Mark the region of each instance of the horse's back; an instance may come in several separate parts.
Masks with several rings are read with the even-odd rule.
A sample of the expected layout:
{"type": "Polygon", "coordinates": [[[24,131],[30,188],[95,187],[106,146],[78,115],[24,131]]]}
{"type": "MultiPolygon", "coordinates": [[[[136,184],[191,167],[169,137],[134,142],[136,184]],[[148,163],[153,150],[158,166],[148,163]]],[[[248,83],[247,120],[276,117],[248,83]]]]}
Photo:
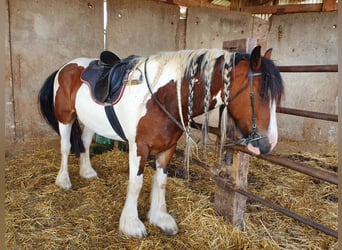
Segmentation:
{"type": "Polygon", "coordinates": [[[88,65],[89,67],[89,63],[95,60],[98,60],[98,58],[82,57],[78,57],[80,58],[76,58],[70,61],[66,64],[65,65],[71,64],[74,63],[78,65],[79,66],[85,67],[85,69],[88,65]]]}

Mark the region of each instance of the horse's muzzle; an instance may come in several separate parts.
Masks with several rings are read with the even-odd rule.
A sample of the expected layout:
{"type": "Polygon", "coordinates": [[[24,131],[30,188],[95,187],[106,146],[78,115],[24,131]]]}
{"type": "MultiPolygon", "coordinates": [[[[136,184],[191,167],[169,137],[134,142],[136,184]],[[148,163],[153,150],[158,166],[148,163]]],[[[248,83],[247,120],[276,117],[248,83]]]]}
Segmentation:
{"type": "Polygon", "coordinates": [[[270,142],[268,137],[266,136],[264,137],[259,138],[261,139],[251,141],[247,146],[247,149],[253,153],[258,155],[263,154],[267,154],[271,151],[272,147],[272,146],[270,142]]]}

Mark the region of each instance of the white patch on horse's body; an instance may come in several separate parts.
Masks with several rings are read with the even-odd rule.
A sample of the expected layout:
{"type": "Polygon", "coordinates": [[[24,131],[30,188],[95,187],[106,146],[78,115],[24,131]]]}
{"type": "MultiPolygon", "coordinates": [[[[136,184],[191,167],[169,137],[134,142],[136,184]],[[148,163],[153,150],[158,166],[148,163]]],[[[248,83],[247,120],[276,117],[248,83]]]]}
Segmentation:
{"type": "MultiPolygon", "coordinates": [[[[267,136],[269,139],[269,140],[271,147],[271,151],[276,146],[278,139],[277,121],[276,112],[276,103],[274,100],[270,100],[270,121],[268,129],[267,136]]],[[[248,150],[257,155],[260,155],[260,150],[258,147],[254,147],[251,143],[248,143],[247,148],[248,150]]]]}
{"type": "Polygon", "coordinates": [[[271,151],[276,146],[278,139],[277,119],[276,112],[276,103],[277,102],[273,101],[270,104],[270,122],[267,135],[269,139],[271,146],[271,151]]]}
{"type": "Polygon", "coordinates": [[[217,108],[224,104],[224,102],[221,97],[222,92],[220,90],[216,95],[212,97],[212,100],[216,100],[216,103],[214,108],[217,108]]]}
{"type": "Polygon", "coordinates": [[[77,93],[76,98],[75,105],[77,116],[79,120],[93,131],[98,134],[105,137],[116,140],[123,140],[119,136],[115,134],[113,129],[110,124],[109,120],[107,118],[105,111],[104,106],[96,103],[92,99],[88,85],[82,84],[77,93]]]}

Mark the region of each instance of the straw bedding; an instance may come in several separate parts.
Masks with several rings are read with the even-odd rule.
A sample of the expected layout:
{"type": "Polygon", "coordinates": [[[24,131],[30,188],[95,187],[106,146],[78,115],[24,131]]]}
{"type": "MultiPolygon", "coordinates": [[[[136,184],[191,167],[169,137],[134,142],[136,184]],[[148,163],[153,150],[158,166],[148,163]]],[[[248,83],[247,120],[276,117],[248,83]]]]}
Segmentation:
{"type": "MultiPolygon", "coordinates": [[[[216,214],[213,203],[215,187],[209,173],[195,165],[190,165],[190,180],[175,178],[168,178],[167,197],[168,210],[178,222],[179,234],[173,237],[164,236],[157,227],[148,225],[146,214],[149,208],[149,194],[153,169],[149,167],[145,168],[144,184],[139,201],[139,214],[149,233],[148,237],[141,239],[130,239],[118,234],[118,222],[125,198],[128,175],[128,154],[116,149],[98,155],[92,154],[92,163],[98,174],[99,178],[88,180],[78,177],[78,159],[70,155],[69,168],[70,176],[73,186],[71,190],[63,191],[54,184],[55,178],[59,170],[60,160],[58,141],[30,142],[7,145],[5,170],[6,190],[5,204],[6,220],[6,244],[8,249],[338,249],[337,240],[269,209],[255,202],[248,200],[245,218],[246,227],[240,230],[233,227],[216,214]]],[[[251,157],[250,162],[248,190],[336,230],[337,226],[337,187],[251,157]]],[[[309,152],[307,144],[288,142],[279,144],[275,153],[287,155],[294,160],[315,166],[326,168],[330,171],[337,171],[337,147],[330,145],[312,145],[309,152]]],[[[174,157],[170,169],[171,175],[175,175],[183,165],[181,158],[174,157]]],[[[213,154],[209,151],[208,164],[215,165],[211,161],[213,154]]],[[[153,165],[151,160],[148,165],[153,165]]]]}

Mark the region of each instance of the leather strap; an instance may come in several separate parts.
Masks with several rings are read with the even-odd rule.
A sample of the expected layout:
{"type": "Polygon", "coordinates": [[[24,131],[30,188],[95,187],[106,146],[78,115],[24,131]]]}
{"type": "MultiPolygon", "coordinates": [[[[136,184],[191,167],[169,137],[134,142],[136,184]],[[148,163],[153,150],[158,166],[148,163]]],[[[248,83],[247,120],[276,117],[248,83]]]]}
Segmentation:
{"type": "Polygon", "coordinates": [[[105,105],[107,106],[104,106],[107,117],[115,133],[120,136],[123,140],[127,141],[127,138],[126,138],[119,121],[114,109],[114,106],[110,105],[105,105]]]}

